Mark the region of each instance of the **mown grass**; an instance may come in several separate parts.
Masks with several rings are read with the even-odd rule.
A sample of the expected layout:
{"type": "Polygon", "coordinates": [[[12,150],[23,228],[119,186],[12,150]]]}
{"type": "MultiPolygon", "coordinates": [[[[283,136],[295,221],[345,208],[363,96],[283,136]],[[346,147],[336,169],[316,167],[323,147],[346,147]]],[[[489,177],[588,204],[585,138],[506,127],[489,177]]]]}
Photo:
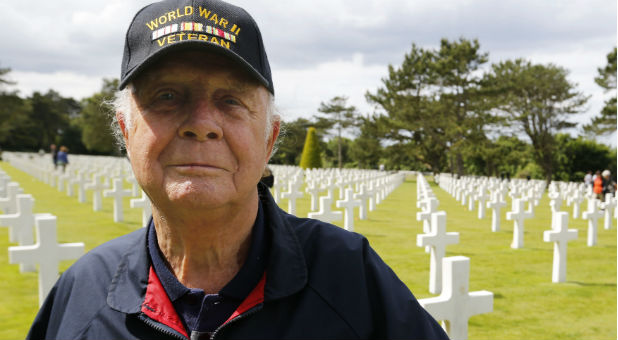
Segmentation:
{"type": "MultiPolygon", "coordinates": [[[[586,247],[587,222],[581,219],[569,221],[569,228],[579,229],[579,238],[568,245],[568,270],[566,283],[556,284],[551,282],[553,244],[543,242],[542,233],[550,227],[549,202],[546,195],[535,210],[536,217],[525,222],[525,243],[523,249],[510,249],[514,223],[505,219],[506,208],[502,211],[501,231],[492,234],[490,210],[485,219],[479,220],[475,211],[469,211],[440,188],[431,186],[440,202],[439,209],[447,211],[447,231],[460,233],[460,244],[447,246],[447,256],[465,255],[471,260],[470,291],[488,290],[494,293],[494,312],[472,317],[469,324],[469,339],[616,339],[616,228],[604,230],[601,223],[598,233],[598,246],[586,247]]],[[[375,211],[368,213],[369,219],[364,221],[355,219],[355,231],[365,235],[379,254],[418,298],[432,297],[428,290],[429,255],[416,245],[416,235],[422,231],[422,224],[416,221],[416,183],[410,178],[382,202],[375,211]]],[[[112,199],[104,198],[103,212],[92,212],[91,199],[85,204],[78,204],[76,197],[70,197],[16,169],[5,163],[0,163],[1,168],[28,193],[36,197],[35,212],[50,212],[58,217],[58,242],[84,242],[88,250],[110,239],[141,227],[141,214],[139,209],[129,209],[128,198],[125,203],[125,223],[113,223],[112,199]]],[[[38,308],[37,293],[37,277],[35,273],[20,274],[17,265],[9,265],[7,251],[0,252],[0,339],[24,338],[38,308]]],[[[297,204],[297,216],[305,216],[309,210],[309,196],[305,195],[297,204]]],[[[4,249],[9,246],[7,228],[0,228],[0,246],[4,249]]],[[[62,263],[61,270],[65,270],[72,261],[62,263]]],[[[278,204],[287,210],[287,201],[283,200],[278,204]]]]}

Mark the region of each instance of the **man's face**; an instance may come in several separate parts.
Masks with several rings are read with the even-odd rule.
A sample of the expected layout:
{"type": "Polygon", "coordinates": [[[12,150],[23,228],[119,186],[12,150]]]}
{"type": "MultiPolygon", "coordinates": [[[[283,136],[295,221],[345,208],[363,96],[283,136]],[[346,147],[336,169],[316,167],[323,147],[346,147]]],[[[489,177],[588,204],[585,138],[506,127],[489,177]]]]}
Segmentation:
{"type": "Polygon", "coordinates": [[[237,66],[222,56],[203,52],[187,51],[168,56],[142,73],[134,82],[132,125],[121,124],[133,169],[139,183],[159,209],[189,210],[242,206],[256,197],[256,185],[268,160],[278,133],[279,123],[275,122],[271,131],[266,132],[266,113],[269,98],[267,90],[251,78],[237,66]]]}

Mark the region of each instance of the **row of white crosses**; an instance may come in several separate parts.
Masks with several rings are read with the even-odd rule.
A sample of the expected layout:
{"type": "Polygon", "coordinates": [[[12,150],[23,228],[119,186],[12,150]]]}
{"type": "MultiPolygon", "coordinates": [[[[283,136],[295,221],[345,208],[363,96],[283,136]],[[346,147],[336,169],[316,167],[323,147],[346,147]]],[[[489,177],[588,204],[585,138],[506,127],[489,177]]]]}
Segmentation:
{"type": "MultiPolygon", "coordinates": [[[[39,304],[40,306],[55,283],[59,275],[59,261],[79,258],[84,252],[84,243],[73,243],[57,244],[56,217],[47,213],[37,214],[33,213],[34,199],[30,194],[21,194],[21,190],[16,182],[8,182],[1,180],[0,185],[7,196],[0,199],[9,200],[15,203],[13,209],[6,206],[0,207],[4,214],[0,216],[0,226],[5,226],[9,228],[9,242],[19,244],[8,248],[10,264],[19,264],[20,272],[36,272],[38,263],[38,290],[39,304]],[[36,243],[33,237],[33,228],[36,232],[36,243]]],[[[5,180],[8,176],[0,170],[0,176],[5,180]]]]}
{"type": "Polygon", "coordinates": [[[11,165],[58,189],[61,193],[66,189],[67,196],[73,196],[75,186],[77,186],[77,198],[80,203],[86,203],[86,191],[92,192],[92,203],[93,211],[102,211],[103,197],[113,198],[113,220],[118,223],[124,220],[124,213],[123,201],[124,197],[137,197],[130,200],[130,208],[142,208],[142,226],[147,225],[151,211],[151,206],[148,198],[139,186],[131,170],[128,160],[120,157],[98,156],[71,155],[71,162],[64,171],[54,168],[49,155],[42,155],[26,153],[7,153],[7,159],[11,165]],[[125,181],[131,184],[131,190],[124,189],[125,181]]]}
{"type": "Polygon", "coordinates": [[[367,211],[373,211],[382,200],[403,182],[404,176],[399,174],[389,174],[381,171],[350,169],[311,169],[303,170],[299,167],[271,165],[271,170],[274,176],[273,197],[278,204],[283,198],[288,200],[287,213],[296,214],[296,201],[307,193],[310,197],[311,206],[308,217],[331,223],[343,220],[343,228],[349,231],[354,231],[354,212],[357,207],[359,219],[367,219],[367,211]],[[343,211],[332,211],[333,203],[343,211]],[[338,190],[338,200],[335,196],[335,190],[338,190]],[[306,188],[302,191],[303,184],[306,188]]]}
{"type": "MultiPolygon", "coordinates": [[[[548,191],[548,196],[550,200],[550,207],[552,214],[552,228],[544,233],[544,241],[549,242],[555,242],[554,263],[552,275],[552,282],[563,282],[566,278],[566,242],[577,238],[576,230],[568,230],[568,213],[561,211],[566,200],[567,205],[573,205],[573,218],[578,218],[580,214],[580,205],[584,199],[588,199],[588,209],[580,216],[584,219],[588,220],[587,245],[592,246],[596,245],[597,235],[597,222],[601,217],[605,216],[605,229],[611,229],[612,215],[614,219],[616,212],[616,199],[611,195],[606,195],[604,202],[600,202],[592,192],[591,187],[587,187],[582,183],[566,182],[551,182],[548,191]],[[603,209],[602,213],[599,208],[603,209]]],[[[509,194],[512,199],[512,210],[506,213],[507,220],[514,220],[512,248],[518,249],[523,247],[524,221],[534,217],[532,206],[538,204],[545,187],[541,182],[513,180],[509,184],[509,194]],[[525,209],[525,201],[529,202],[528,209],[525,209]]],[[[495,179],[489,178],[490,187],[497,188],[492,194],[492,201],[488,202],[488,207],[499,208],[504,206],[505,181],[500,183],[495,179]]],[[[456,193],[458,182],[449,174],[441,174],[439,178],[440,186],[448,192],[456,193]]],[[[499,231],[499,211],[492,216],[492,231],[499,231]]],[[[467,181],[473,181],[478,179],[467,179],[467,181]]]]}
{"type": "MultiPolygon", "coordinates": [[[[581,218],[588,220],[588,246],[594,246],[596,242],[598,220],[604,216],[604,229],[611,229],[612,219],[616,219],[616,198],[611,195],[606,196],[603,202],[597,201],[590,188],[581,183],[552,182],[549,187],[548,194],[552,211],[561,211],[565,201],[569,205],[573,205],[573,218],[581,218]],[[588,199],[588,209],[580,215],[580,205],[584,199],[588,199]],[[603,209],[602,213],[599,209],[603,209]]],[[[512,248],[518,249],[523,247],[524,221],[534,217],[534,208],[541,198],[545,187],[544,182],[513,179],[508,184],[508,193],[512,200],[512,210],[505,216],[514,223],[512,248]],[[524,208],[527,202],[529,207],[524,208]]],[[[479,178],[462,177],[461,179],[455,179],[451,174],[440,174],[439,179],[441,187],[459,200],[464,196],[463,192],[466,186],[475,186],[482,189],[484,183],[489,183],[488,187],[491,193],[491,200],[487,203],[487,207],[493,209],[492,220],[492,231],[498,231],[500,226],[500,209],[506,205],[504,198],[507,182],[492,178],[483,177],[479,178]]],[[[481,214],[479,210],[479,219],[481,214]]]]}
{"type": "Polygon", "coordinates": [[[469,292],[470,258],[462,256],[444,257],[446,245],[459,243],[459,233],[451,232],[446,232],[446,211],[434,211],[439,204],[424,176],[420,172],[417,176],[417,206],[424,210],[416,215],[418,220],[423,220],[425,233],[417,235],[417,246],[430,249],[430,270],[429,291],[433,294],[439,294],[439,296],[423,299],[419,299],[419,303],[437,320],[441,321],[444,329],[451,339],[468,339],[468,319],[475,315],[493,312],[493,293],[488,291],[469,292]],[[426,228],[425,224],[429,219],[429,232],[426,228]]]}
{"type": "Polygon", "coordinates": [[[616,209],[616,198],[612,194],[607,194],[602,202],[596,198],[596,195],[591,191],[590,187],[586,187],[583,183],[563,182],[552,182],[549,188],[550,206],[553,212],[559,212],[563,206],[563,202],[566,201],[567,205],[573,205],[573,218],[578,218],[580,215],[580,205],[585,198],[587,201],[587,210],[581,214],[581,218],[588,220],[587,239],[587,245],[591,247],[597,245],[598,223],[599,219],[604,218],[604,229],[607,230],[611,229],[612,221],[615,217],[616,209]]]}

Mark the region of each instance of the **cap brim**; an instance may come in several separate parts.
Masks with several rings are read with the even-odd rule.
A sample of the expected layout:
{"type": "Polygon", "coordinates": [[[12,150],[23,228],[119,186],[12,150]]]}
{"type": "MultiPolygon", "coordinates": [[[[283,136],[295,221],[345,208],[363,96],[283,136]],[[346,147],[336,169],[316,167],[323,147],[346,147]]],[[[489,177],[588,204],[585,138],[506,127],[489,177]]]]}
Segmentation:
{"type": "Polygon", "coordinates": [[[232,51],[213,43],[198,41],[182,41],[167,46],[155,52],[133,69],[129,71],[122,81],[120,83],[118,89],[122,90],[138,75],[147,68],[166,55],[176,52],[186,50],[198,50],[212,52],[224,55],[234,61],[269,90],[274,95],[274,89],[268,80],[266,79],[245,60],[232,51]]]}

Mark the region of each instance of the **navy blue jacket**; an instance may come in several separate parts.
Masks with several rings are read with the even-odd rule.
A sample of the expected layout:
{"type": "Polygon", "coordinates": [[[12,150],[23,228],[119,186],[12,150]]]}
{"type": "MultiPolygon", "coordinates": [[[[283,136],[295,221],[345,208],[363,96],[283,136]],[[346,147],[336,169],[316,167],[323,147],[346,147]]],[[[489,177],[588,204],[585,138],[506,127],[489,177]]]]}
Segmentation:
{"type": "MultiPolygon", "coordinates": [[[[409,290],[371,248],[364,236],[315,220],[295,217],[279,209],[266,188],[260,184],[260,193],[270,238],[269,260],[264,277],[231,317],[211,336],[216,339],[237,338],[245,339],[264,338],[301,338],[430,339],[443,339],[448,337],[435,320],[422,308],[409,290]]],[[[101,245],[82,257],[62,275],[44,303],[34,321],[27,338],[36,339],[187,339],[187,334],[151,266],[146,244],[146,227],[101,245]]]]}

